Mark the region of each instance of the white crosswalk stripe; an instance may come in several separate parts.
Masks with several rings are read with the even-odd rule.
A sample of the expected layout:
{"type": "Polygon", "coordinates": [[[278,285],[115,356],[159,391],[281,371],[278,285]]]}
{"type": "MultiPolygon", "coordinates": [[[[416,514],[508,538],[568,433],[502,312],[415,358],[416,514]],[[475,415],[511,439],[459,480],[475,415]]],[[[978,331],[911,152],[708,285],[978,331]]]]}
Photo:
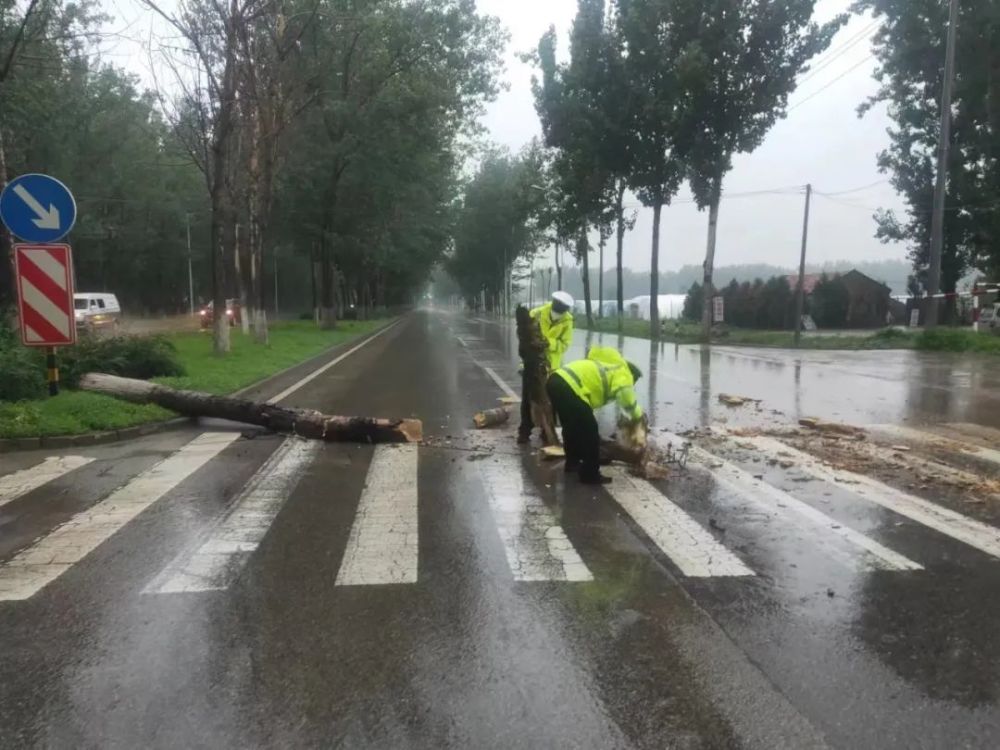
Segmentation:
{"type": "Polygon", "coordinates": [[[754,576],[754,572],[685,512],[645,480],[630,476],[626,471],[614,467],[611,472],[615,482],[607,486],[608,492],[633,519],[650,539],[674,562],[684,575],[691,577],[727,577],[754,576]]]}
{"type": "MultiPolygon", "coordinates": [[[[239,576],[323,447],[319,442],[286,439],[258,469],[226,510],[149,582],[143,593],[161,594],[226,590],[239,576]]],[[[238,433],[205,433],[82,512],[0,564],[0,601],[28,599],[72,567],[236,440],[238,433]]],[[[419,450],[417,445],[376,446],[338,570],[330,572],[336,586],[372,586],[417,583],[419,570],[418,488],[419,450]]],[[[571,542],[554,511],[546,504],[520,454],[495,449],[475,466],[513,580],[583,582],[595,580],[584,553],[571,542]]],[[[730,461],[695,446],[691,462],[709,474],[723,493],[714,502],[740,504],[735,524],[761,510],[798,528],[812,553],[849,564],[894,571],[921,571],[923,566],[835,519],[808,503],[754,475],[730,461]]],[[[685,576],[696,578],[756,576],[753,567],[655,485],[613,467],[614,480],[606,491],[685,576]]],[[[906,517],[1000,559],[1000,530],[860,474],[840,470],[770,437],[740,438],[740,442],[768,456],[794,459],[797,469],[906,517]]],[[[0,477],[0,506],[80,469],[83,482],[92,457],[50,457],[29,468],[0,477]]],[[[476,441],[508,446],[510,434],[478,432],[476,441]]],[[[659,432],[657,438],[683,443],[679,436],[659,432]]]]}
{"type": "Polygon", "coordinates": [[[342,563],[336,581],[337,586],[375,585],[416,583],[418,572],[418,492],[417,488],[418,446],[410,444],[397,446],[380,445],[376,446],[342,563]]]}
{"type": "Polygon", "coordinates": [[[0,477],[0,507],[15,500],[53,480],[57,479],[67,473],[91,463],[94,459],[80,456],[62,456],[58,457],[48,457],[37,465],[18,471],[6,476],[0,477]]]}
{"type": "Polygon", "coordinates": [[[491,459],[478,462],[480,473],[513,577],[520,581],[593,581],[592,575],[550,510],[534,490],[526,484],[522,465],[518,456],[500,454],[491,459]]]}
{"type": "Polygon", "coordinates": [[[0,601],[27,599],[57,578],[193,473],[206,464],[240,436],[234,433],[204,433],[167,458],[139,475],[88,510],[81,512],[0,566],[0,601]]]}
{"type": "Polygon", "coordinates": [[[923,566],[889,549],[883,545],[859,532],[836,522],[830,517],[808,504],[750,474],[732,463],[698,448],[694,448],[691,456],[703,462],[716,481],[727,487],[742,499],[747,500],[768,511],[788,510],[793,515],[789,520],[801,519],[804,523],[797,524],[811,536],[817,544],[834,557],[843,557],[839,549],[830,543],[834,539],[840,539],[861,551],[870,562],[872,567],[893,570],[922,570],[923,566]]]}
{"type": "Polygon", "coordinates": [[[144,593],[174,593],[224,590],[237,578],[249,558],[266,535],[273,521],[305,471],[320,451],[321,443],[290,438],[285,440],[249,481],[226,514],[218,520],[204,541],[194,549],[182,553],[147,586],[144,593]]]}
{"type": "Polygon", "coordinates": [[[793,458],[800,469],[822,480],[833,483],[858,496],[875,503],[959,541],[963,542],[992,556],[1000,558],[1000,529],[987,525],[944,507],[896,489],[868,476],[831,467],[814,457],[769,437],[740,438],[760,451],[773,456],[783,453],[793,458]]]}

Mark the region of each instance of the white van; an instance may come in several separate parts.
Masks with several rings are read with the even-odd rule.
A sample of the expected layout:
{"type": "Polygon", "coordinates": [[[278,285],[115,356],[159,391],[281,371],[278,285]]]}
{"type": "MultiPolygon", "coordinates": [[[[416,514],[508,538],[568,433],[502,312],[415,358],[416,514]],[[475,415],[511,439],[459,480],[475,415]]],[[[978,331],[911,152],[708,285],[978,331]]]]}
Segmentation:
{"type": "Polygon", "coordinates": [[[118,330],[121,313],[119,302],[114,294],[96,293],[74,293],[75,318],[77,327],[82,330],[93,331],[105,329],[118,330]]]}

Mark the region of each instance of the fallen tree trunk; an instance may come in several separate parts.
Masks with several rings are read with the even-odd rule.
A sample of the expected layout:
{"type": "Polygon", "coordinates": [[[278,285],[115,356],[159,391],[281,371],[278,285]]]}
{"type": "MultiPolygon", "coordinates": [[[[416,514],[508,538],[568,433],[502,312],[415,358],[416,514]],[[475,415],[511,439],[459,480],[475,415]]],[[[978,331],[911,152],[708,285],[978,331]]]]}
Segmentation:
{"type": "Polygon", "coordinates": [[[516,328],[519,347],[519,354],[523,363],[526,391],[521,397],[529,399],[533,423],[542,430],[543,441],[545,445],[559,445],[559,440],[554,426],[553,409],[545,388],[548,376],[547,345],[535,320],[531,318],[529,310],[521,304],[516,311],[516,328]]]}
{"type": "Polygon", "coordinates": [[[422,422],[415,419],[385,419],[326,415],[316,411],[289,408],[237,398],[176,389],[144,381],[97,373],[88,373],[81,378],[80,387],[85,390],[101,393],[135,403],[153,403],[186,416],[216,418],[257,425],[276,432],[332,442],[392,443],[419,442],[422,438],[422,422]]]}

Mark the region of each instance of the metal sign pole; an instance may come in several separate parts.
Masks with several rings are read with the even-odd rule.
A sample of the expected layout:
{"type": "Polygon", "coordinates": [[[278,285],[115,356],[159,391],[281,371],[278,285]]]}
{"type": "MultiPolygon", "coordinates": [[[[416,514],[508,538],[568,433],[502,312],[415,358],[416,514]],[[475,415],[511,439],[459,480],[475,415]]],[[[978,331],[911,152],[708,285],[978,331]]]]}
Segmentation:
{"type": "Polygon", "coordinates": [[[59,392],[59,375],[56,346],[47,347],[46,363],[47,371],[48,392],[50,396],[57,396],[59,392]]]}

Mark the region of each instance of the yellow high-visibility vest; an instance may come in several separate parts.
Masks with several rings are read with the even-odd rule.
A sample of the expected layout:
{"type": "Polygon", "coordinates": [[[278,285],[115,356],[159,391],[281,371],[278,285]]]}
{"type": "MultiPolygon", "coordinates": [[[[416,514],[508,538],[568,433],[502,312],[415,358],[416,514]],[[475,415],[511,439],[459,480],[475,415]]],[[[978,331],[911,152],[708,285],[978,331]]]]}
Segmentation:
{"type": "Polygon", "coordinates": [[[613,401],[617,402],[621,410],[630,419],[636,421],[642,418],[643,412],[637,401],[634,390],[634,379],[626,361],[618,351],[610,347],[592,347],[586,359],[573,361],[554,372],[567,382],[576,394],[596,410],[613,401]]]}

